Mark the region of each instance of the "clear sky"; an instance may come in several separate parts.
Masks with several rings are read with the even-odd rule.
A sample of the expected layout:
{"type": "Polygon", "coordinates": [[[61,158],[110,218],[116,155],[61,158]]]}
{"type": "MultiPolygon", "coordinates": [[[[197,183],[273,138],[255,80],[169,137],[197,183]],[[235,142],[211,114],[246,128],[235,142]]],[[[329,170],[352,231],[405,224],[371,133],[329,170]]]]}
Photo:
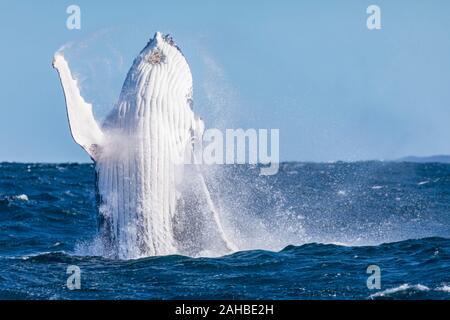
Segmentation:
{"type": "Polygon", "coordinates": [[[134,58],[156,31],[171,33],[190,63],[194,79],[195,110],[206,120],[207,126],[225,126],[231,128],[280,128],[280,160],[330,161],[337,160],[390,159],[411,155],[450,154],[450,1],[313,0],[303,1],[191,1],[11,1],[1,0],[0,5],[0,146],[0,161],[45,162],[88,161],[88,157],[71,139],[66,116],[63,95],[56,72],[50,67],[54,52],[66,43],[66,55],[82,85],[82,93],[94,106],[96,115],[101,118],[110,110],[117,98],[126,73],[134,58]],[[380,6],[382,29],[370,31],[366,26],[366,9],[371,3],[380,6]],[[66,7],[76,3],[81,9],[81,30],[67,30],[66,25],[66,7]]]}

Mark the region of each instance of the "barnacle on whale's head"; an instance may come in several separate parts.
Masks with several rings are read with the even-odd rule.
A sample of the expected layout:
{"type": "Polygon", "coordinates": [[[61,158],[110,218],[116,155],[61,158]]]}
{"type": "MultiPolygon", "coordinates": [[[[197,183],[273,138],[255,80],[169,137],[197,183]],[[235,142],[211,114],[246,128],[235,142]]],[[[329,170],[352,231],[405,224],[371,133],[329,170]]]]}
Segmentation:
{"type": "Polygon", "coordinates": [[[158,64],[165,61],[166,55],[165,57],[164,53],[157,47],[150,51],[150,53],[146,56],[146,60],[150,63],[154,65],[158,64]]]}

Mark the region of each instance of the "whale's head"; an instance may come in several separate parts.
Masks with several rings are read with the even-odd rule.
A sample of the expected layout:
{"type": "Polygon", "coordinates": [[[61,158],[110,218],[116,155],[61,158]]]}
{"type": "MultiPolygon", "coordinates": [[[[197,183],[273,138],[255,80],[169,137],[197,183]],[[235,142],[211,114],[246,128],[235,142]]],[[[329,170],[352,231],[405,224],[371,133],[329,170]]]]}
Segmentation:
{"type": "Polygon", "coordinates": [[[152,96],[161,94],[163,89],[167,92],[171,92],[171,94],[189,94],[192,89],[192,77],[190,69],[185,57],[170,35],[164,35],[160,32],[156,32],[135,60],[124,85],[124,89],[131,88],[145,88],[150,89],[152,96]]]}
{"type": "MultiPolygon", "coordinates": [[[[157,100],[159,105],[167,105],[179,110],[183,109],[186,106],[192,109],[192,77],[190,69],[185,57],[170,35],[164,35],[157,31],[154,36],[146,45],[135,60],[127,76],[118,102],[119,108],[118,116],[128,118],[140,118],[149,113],[145,111],[154,108],[157,100]]],[[[117,114],[113,111],[112,119],[116,119],[117,114]]],[[[111,123],[108,118],[105,124],[111,123]]]]}

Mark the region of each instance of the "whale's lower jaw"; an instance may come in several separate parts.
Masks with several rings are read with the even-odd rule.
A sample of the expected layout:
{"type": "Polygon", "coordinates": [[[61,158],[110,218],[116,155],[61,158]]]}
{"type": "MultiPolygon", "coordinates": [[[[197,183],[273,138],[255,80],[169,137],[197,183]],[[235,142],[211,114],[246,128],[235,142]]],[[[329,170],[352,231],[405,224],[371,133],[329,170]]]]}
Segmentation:
{"type": "Polygon", "coordinates": [[[126,152],[119,158],[108,159],[96,163],[98,193],[100,197],[99,213],[100,217],[100,237],[103,248],[102,255],[117,259],[136,259],[151,256],[178,254],[193,256],[197,256],[207,252],[214,255],[223,255],[235,250],[232,243],[227,240],[219,223],[214,220],[215,210],[209,202],[209,194],[202,184],[202,178],[194,166],[183,167],[172,162],[164,151],[159,153],[165,161],[155,158],[138,157],[137,154],[145,154],[138,148],[131,152],[126,152]],[[183,171],[183,181],[176,181],[181,167],[183,171]]]}
{"type": "Polygon", "coordinates": [[[178,253],[173,230],[173,217],[176,209],[177,199],[176,172],[177,166],[171,158],[171,152],[167,139],[160,137],[159,143],[152,145],[153,150],[149,149],[151,144],[145,145],[145,140],[137,145],[127,139],[127,145],[120,146],[113,154],[109,153],[107,157],[99,159],[96,163],[98,193],[100,197],[100,229],[105,246],[112,256],[123,259],[137,258],[158,255],[165,255],[178,253]]]}
{"type": "Polygon", "coordinates": [[[103,250],[102,254],[108,257],[120,259],[135,259],[144,257],[177,254],[196,256],[206,253],[216,255],[224,255],[236,249],[224,233],[202,176],[195,165],[184,165],[179,163],[174,150],[170,148],[170,139],[160,136],[159,143],[145,144],[146,140],[125,138],[127,144],[114,143],[114,153],[102,151],[106,158],[100,157],[96,163],[97,187],[100,200],[99,212],[100,218],[100,233],[103,250]],[[139,146],[132,142],[139,141],[139,146]]]}

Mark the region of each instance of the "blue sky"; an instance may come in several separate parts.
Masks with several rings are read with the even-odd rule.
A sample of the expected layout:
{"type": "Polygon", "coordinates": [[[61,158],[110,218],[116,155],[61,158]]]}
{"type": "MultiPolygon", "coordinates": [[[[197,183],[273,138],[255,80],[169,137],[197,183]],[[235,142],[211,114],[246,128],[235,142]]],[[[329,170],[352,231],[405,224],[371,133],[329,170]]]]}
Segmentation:
{"type": "Polygon", "coordinates": [[[45,162],[88,161],[88,156],[72,141],[69,131],[62,92],[56,72],[51,67],[52,56],[61,46],[68,43],[66,54],[74,71],[81,82],[83,95],[93,104],[96,115],[101,118],[111,109],[118,96],[122,82],[133,59],[156,30],[172,34],[190,63],[194,79],[195,108],[209,126],[236,128],[280,128],[280,160],[330,161],[337,160],[390,159],[411,155],[450,154],[450,1],[369,1],[359,0],[337,1],[220,1],[122,1],[2,1],[0,5],[1,72],[0,77],[0,161],[45,162]],[[382,15],[382,30],[369,31],[366,26],[366,9],[371,3],[380,6],[382,15]],[[66,25],[66,9],[72,3],[81,7],[81,30],[67,30],[66,25]]]}

